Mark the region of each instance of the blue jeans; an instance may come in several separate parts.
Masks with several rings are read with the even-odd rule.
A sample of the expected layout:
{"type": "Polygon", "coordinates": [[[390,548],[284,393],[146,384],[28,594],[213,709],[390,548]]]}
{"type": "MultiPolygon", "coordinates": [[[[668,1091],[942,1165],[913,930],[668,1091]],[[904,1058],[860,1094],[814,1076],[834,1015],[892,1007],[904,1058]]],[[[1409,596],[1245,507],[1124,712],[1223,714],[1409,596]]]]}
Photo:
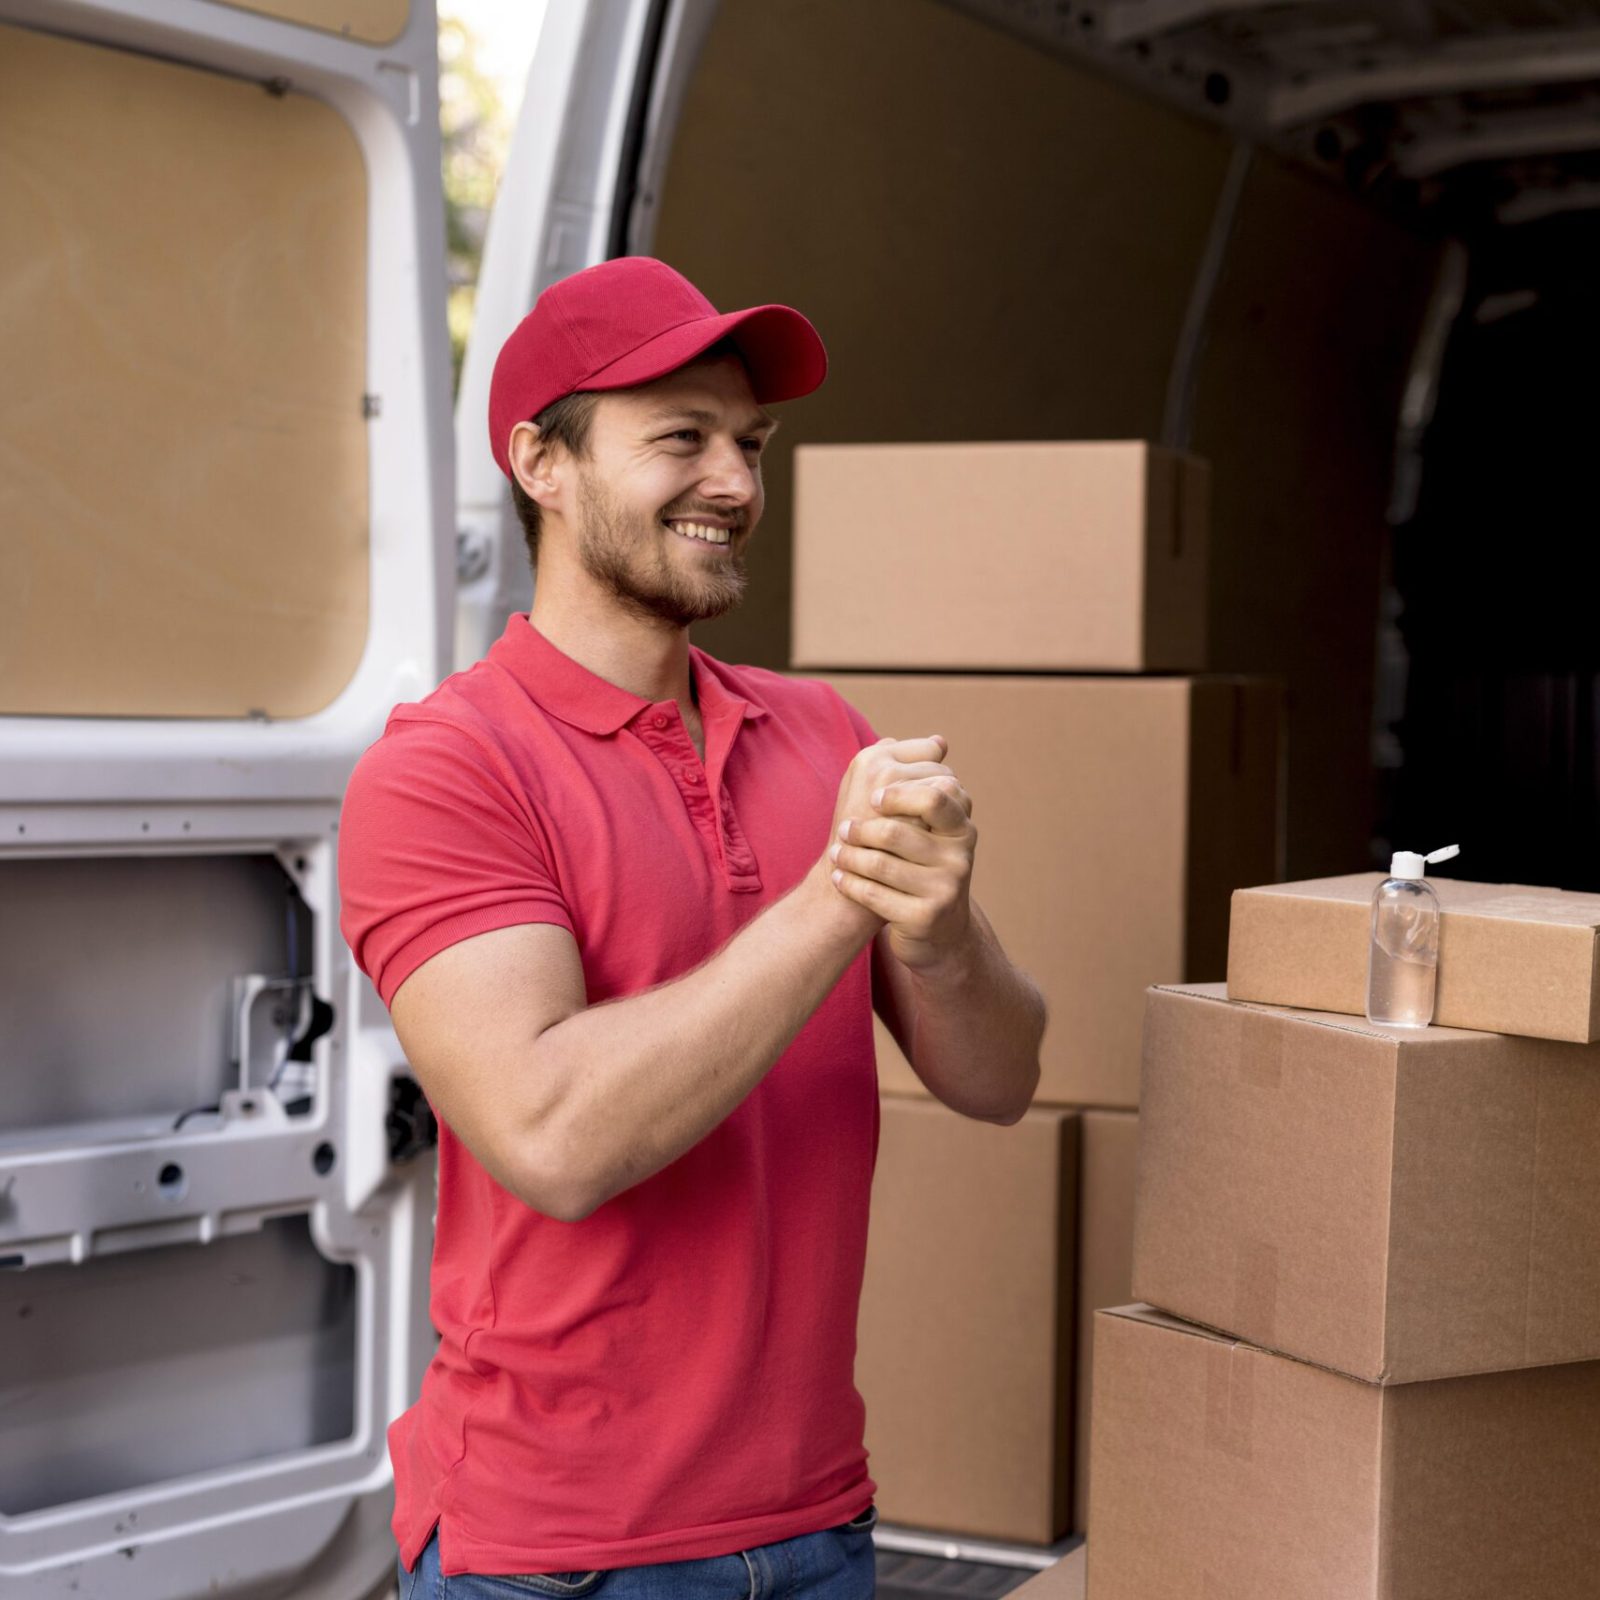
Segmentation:
{"type": "Polygon", "coordinates": [[[871,1600],[876,1588],[872,1532],[877,1513],[871,1508],[856,1519],[838,1527],[725,1556],[599,1571],[519,1575],[442,1575],[437,1536],[430,1539],[412,1572],[399,1568],[399,1600],[526,1600],[530,1597],[600,1597],[605,1600],[792,1600],[871,1600]]]}

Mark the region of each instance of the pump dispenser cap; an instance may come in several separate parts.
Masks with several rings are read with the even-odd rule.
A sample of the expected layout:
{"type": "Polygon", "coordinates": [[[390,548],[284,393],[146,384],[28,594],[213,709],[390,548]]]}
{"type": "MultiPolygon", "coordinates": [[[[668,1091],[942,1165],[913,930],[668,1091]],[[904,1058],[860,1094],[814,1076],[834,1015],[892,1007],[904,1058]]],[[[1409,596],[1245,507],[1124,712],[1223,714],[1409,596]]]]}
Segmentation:
{"type": "Polygon", "coordinates": [[[1460,853],[1458,845],[1450,845],[1425,855],[1411,852],[1398,852],[1393,855],[1391,865],[1391,877],[1418,881],[1424,877],[1426,865],[1454,858],[1460,853]]]}

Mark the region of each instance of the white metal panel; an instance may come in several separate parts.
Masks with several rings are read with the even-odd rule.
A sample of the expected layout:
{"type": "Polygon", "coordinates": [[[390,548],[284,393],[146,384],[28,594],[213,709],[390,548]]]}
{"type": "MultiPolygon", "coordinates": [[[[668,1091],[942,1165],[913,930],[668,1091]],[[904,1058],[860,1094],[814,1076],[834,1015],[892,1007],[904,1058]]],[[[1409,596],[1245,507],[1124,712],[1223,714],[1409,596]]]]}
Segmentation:
{"type": "MultiPolygon", "coordinates": [[[[47,1434],[51,1393],[72,1413],[30,1489],[25,1455],[10,1463],[13,1506],[0,1506],[0,1593],[162,1600],[206,1596],[356,1600],[385,1585],[393,1564],[386,1423],[410,1402],[432,1347],[425,1292],[431,1238],[432,1158],[393,1160],[385,1119],[405,1067],[382,1007],[340,939],[334,862],[340,799],[351,768],[396,701],[423,695],[447,669],[453,600],[452,465],[433,4],[414,0],[403,36],[379,48],[205,0],[0,0],[0,20],[312,94],[342,114],[358,140],[368,175],[366,376],[372,549],[369,635],[356,675],[327,710],[292,722],[0,717],[0,890],[8,868],[26,866],[31,888],[0,903],[16,919],[54,868],[83,889],[83,869],[104,861],[104,890],[139,903],[85,901],[83,917],[120,920],[165,957],[107,975],[105,941],[72,938],[70,918],[13,923],[0,941],[52,938],[61,994],[12,973],[4,999],[29,1021],[0,1038],[0,1075],[25,1075],[54,1049],[76,1049],[71,1119],[63,1123],[0,1100],[0,1246],[6,1301],[18,1319],[50,1317],[62,1344],[8,1344],[9,1413],[47,1434]],[[277,863],[305,935],[291,1020],[313,994],[332,1008],[331,1028],[306,1044],[298,1106],[244,1065],[229,1084],[218,946],[240,933],[240,964],[276,964],[252,949],[249,899],[199,913],[179,881],[218,863],[217,894],[247,865],[277,863]],[[186,1008],[163,1047],[193,1054],[177,1073],[221,1074],[219,1094],[203,1108],[140,1104],[124,1082],[98,1106],[82,1086],[149,1060],[150,1005],[186,1008]],[[284,1276],[283,1324],[263,1368],[225,1338],[260,1262],[284,1276]],[[174,1337],[170,1360],[157,1349],[158,1307],[136,1299],[147,1271],[151,1296],[170,1295],[174,1337]],[[133,1306],[110,1331],[72,1324],[75,1308],[133,1306]],[[78,994],[86,1020],[77,1035],[50,1012],[78,994]],[[165,1418],[174,1430],[141,1455],[127,1443],[165,1418]],[[186,1335],[205,1335],[190,1362],[179,1359],[186,1335]],[[28,1393],[30,1347],[43,1394],[28,1393]],[[338,1300],[317,1312],[317,1282],[338,1300]]],[[[262,994],[290,980],[269,969],[262,994]]]]}

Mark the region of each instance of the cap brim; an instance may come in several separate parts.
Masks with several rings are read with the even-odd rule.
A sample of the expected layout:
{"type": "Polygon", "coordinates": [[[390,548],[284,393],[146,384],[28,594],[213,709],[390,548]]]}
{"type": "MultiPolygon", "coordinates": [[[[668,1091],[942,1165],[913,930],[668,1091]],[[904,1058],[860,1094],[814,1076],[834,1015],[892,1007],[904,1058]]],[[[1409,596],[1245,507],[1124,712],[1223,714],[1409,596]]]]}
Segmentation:
{"type": "Polygon", "coordinates": [[[638,386],[664,376],[690,362],[724,338],[733,339],[744,359],[757,402],[765,404],[795,399],[815,391],[825,379],[828,359],[820,337],[807,318],[787,306],[768,305],[687,322],[656,336],[590,376],[581,386],[583,390],[606,390],[638,386]]]}

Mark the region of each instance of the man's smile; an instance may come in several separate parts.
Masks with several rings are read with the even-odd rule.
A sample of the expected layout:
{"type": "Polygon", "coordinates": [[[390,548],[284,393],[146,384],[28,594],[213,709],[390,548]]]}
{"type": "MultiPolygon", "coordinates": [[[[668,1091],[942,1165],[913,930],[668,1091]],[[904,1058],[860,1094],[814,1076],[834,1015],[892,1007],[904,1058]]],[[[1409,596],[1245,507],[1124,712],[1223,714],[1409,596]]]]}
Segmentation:
{"type": "Polygon", "coordinates": [[[675,518],[663,520],[662,524],[681,536],[704,543],[726,546],[731,542],[733,531],[730,527],[697,520],[675,518]]]}

